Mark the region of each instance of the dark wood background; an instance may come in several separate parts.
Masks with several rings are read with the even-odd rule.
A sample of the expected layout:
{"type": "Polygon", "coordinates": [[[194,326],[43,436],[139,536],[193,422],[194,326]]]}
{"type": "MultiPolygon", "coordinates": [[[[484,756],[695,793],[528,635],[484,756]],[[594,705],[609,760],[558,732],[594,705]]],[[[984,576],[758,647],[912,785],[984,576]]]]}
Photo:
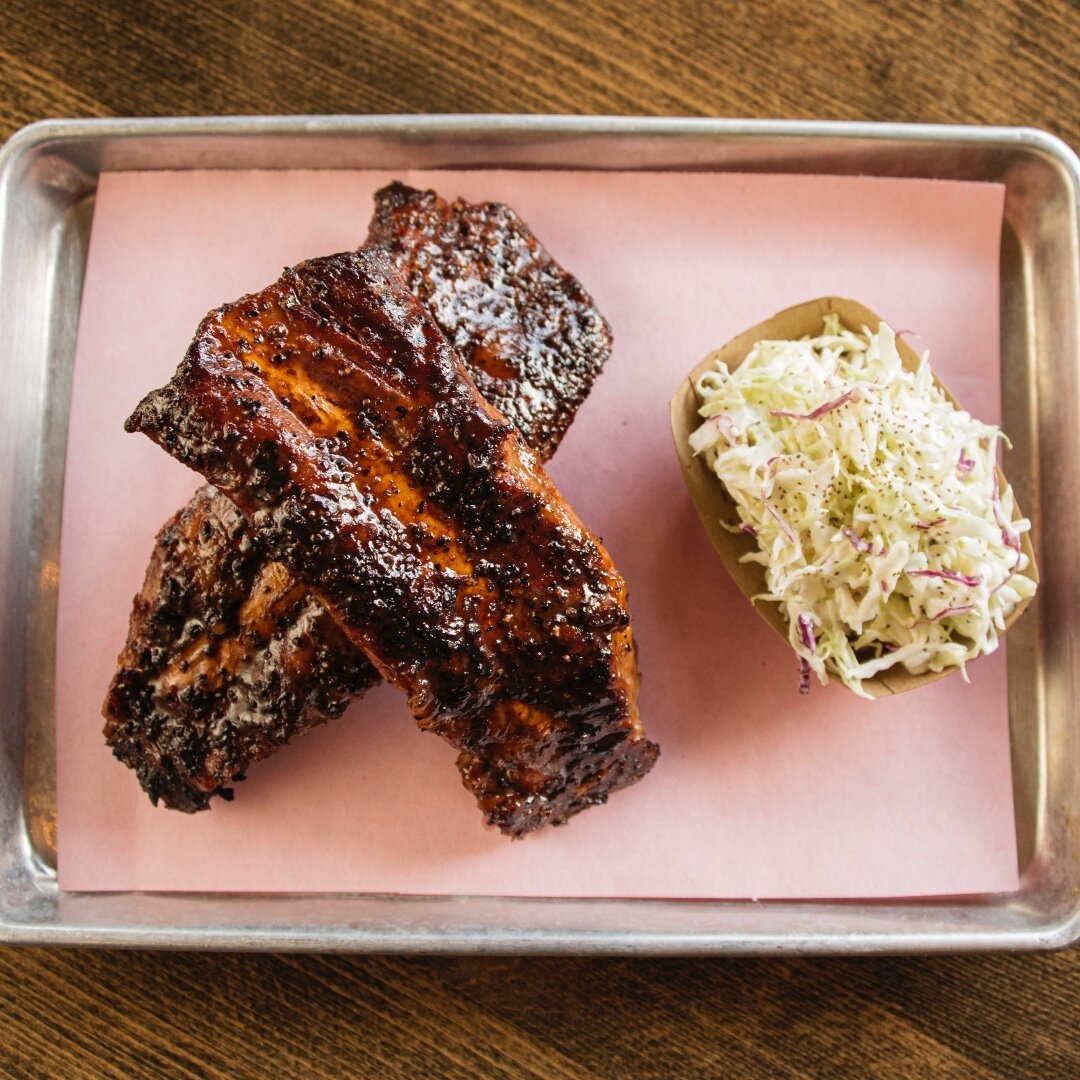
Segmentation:
{"type": "MultiPolygon", "coordinates": [[[[0,949],[0,1075],[65,1077],[550,1076],[559,1077],[830,1076],[1063,1077],[1080,1075],[1080,955],[846,959],[630,960],[248,956],[0,949]]],[[[408,3],[152,1],[132,4],[8,0],[0,24],[0,138],[35,118],[61,116],[373,112],[555,112],[853,119],[1036,125],[1080,147],[1080,6],[1067,0],[850,3],[843,0],[657,4],[450,0],[408,3]]]]}

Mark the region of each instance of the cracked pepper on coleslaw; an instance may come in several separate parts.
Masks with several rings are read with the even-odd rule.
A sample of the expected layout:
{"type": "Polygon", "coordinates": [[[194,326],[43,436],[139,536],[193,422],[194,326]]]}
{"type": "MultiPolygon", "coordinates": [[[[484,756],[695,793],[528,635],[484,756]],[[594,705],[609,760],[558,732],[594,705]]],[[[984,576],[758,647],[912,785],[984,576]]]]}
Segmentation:
{"type": "Polygon", "coordinates": [[[825,683],[830,671],[856,693],[869,697],[861,682],[898,666],[914,674],[943,671],[994,650],[1012,608],[1036,591],[1019,538],[1031,522],[1013,518],[1013,490],[999,484],[996,460],[1000,429],[977,421],[951,403],[934,382],[926,354],[914,373],[903,368],[892,329],[882,323],[878,333],[848,331],[836,315],[826,315],[821,335],[797,341],[760,341],[732,372],[721,361],[695,383],[705,421],[690,437],[691,447],[724,484],[737,507],[743,531],[757,538],[758,550],[742,557],[764,566],[767,591],[756,598],[779,602],[788,620],[790,642],[800,659],[802,691],[808,691],[811,670],[825,683]]]}

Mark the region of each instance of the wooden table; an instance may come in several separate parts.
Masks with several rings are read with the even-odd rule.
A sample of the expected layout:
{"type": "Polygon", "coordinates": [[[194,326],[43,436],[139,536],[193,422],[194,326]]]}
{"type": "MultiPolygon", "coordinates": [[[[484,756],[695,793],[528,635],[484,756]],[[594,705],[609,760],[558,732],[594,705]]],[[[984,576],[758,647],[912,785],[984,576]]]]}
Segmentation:
{"type": "MultiPolygon", "coordinates": [[[[473,959],[155,954],[0,949],[0,1074],[7,1076],[559,1076],[1080,1076],[1080,954],[940,958],[681,960],[473,959]]],[[[451,112],[625,113],[1019,124],[1044,127],[1080,147],[1080,7],[1065,0],[933,4],[753,3],[651,5],[612,0],[592,11],[575,0],[353,4],[340,0],[303,4],[149,0],[141,4],[7,1],[0,40],[0,138],[38,117],[242,113],[451,112]]]]}

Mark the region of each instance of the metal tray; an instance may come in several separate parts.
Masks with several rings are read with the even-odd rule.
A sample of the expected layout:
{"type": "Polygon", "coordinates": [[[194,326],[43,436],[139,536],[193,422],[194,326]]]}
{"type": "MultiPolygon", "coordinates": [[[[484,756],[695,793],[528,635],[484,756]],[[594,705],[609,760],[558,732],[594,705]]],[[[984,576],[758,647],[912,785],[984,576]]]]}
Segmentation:
{"type": "Polygon", "coordinates": [[[1063,143],[1042,132],[1021,129],[717,120],[473,116],[49,121],[29,126],[0,151],[0,365],[6,389],[0,400],[0,940],[28,943],[293,950],[596,953],[833,953],[1055,948],[1080,939],[1080,511],[1079,160],[1063,143]],[[1016,894],[894,902],[588,901],[445,896],[309,895],[76,894],[59,891],[55,877],[54,661],[61,495],[71,372],[82,279],[97,179],[102,171],[207,168],[485,168],[652,169],[870,175],[997,181],[1007,185],[1001,269],[1003,422],[1015,441],[1009,468],[1021,505],[1030,509],[1044,586],[1028,614],[1009,635],[1009,701],[1021,886],[1016,894]]]}

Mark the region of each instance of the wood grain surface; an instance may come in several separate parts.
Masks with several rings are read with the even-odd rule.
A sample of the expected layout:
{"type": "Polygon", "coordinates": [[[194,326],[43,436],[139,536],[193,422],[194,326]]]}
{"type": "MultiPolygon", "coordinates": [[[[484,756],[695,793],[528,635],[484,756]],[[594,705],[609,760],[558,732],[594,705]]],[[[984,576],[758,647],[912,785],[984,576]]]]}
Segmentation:
{"type": "MultiPolygon", "coordinates": [[[[1080,954],[930,958],[705,960],[412,958],[164,954],[0,949],[0,1075],[14,1077],[786,1077],[817,1076],[1080,1077],[1080,954]]],[[[35,118],[58,116],[375,112],[538,112],[820,118],[1035,125],[1080,146],[1080,6],[1067,0],[939,3],[753,2],[658,4],[448,0],[438,3],[228,3],[201,0],[119,3],[7,1],[0,22],[0,138],[35,118]]]]}

